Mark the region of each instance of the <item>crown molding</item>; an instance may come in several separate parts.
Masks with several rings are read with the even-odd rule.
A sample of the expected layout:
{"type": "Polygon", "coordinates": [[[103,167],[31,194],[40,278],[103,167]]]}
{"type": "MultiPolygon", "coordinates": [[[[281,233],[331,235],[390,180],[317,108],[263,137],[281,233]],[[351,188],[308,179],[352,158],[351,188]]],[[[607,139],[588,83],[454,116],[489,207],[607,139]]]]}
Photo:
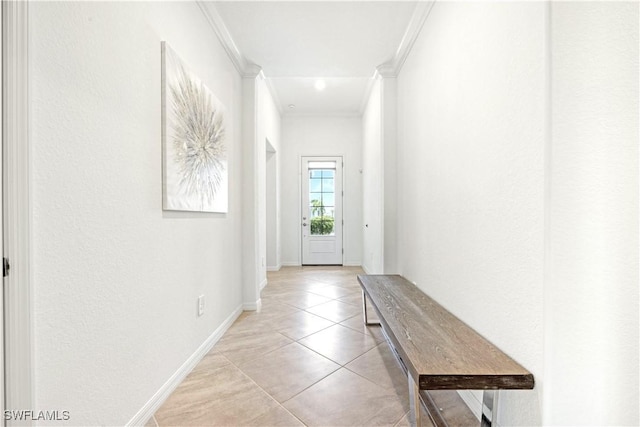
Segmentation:
{"type": "Polygon", "coordinates": [[[422,1],[418,2],[406,31],[394,56],[392,59],[376,67],[376,73],[384,78],[390,78],[397,77],[401,70],[429,14],[436,0],[430,0],[428,1],[422,1]]]}
{"type": "Polygon", "coordinates": [[[241,53],[213,3],[199,0],[196,2],[217,36],[228,56],[237,70],[243,78],[256,78],[262,71],[262,67],[249,60],[241,53]]]}
{"type": "Polygon", "coordinates": [[[361,102],[360,113],[363,114],[367,106],[375,82],[382,79],[397,78],[403,66],[433,7],[435,0],[429,0],[427,1],[420,1],[417,3],[408,26],[397,50],[392,59],[376,67],[373,76],[371,77],[361,102]]]}

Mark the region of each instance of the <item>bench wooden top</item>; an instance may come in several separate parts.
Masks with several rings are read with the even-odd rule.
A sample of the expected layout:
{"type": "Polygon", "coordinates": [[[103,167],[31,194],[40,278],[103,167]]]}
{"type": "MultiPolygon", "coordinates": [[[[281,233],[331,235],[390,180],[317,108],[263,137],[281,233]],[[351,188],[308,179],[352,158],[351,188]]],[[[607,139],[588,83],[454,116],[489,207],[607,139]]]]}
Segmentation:
{"type": "Polygon", "coordinates": [[[397,275],[359,275],[358,279],[364,291],[374,307],[386,332],[407,368],[417,382],[420,389],[428,390],[451,389],[533,389],[534,379],[532,374],[404,278],[397,275]]]}

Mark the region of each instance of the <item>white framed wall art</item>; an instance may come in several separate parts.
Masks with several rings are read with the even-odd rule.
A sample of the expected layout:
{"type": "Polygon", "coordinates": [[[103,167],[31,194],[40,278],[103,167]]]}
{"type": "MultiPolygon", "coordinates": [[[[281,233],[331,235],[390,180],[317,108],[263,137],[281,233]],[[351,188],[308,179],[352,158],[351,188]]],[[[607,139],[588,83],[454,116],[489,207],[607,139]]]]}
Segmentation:
{"type": "Polygon", "coordinates": [[[195,74],[194,75],[164,40],[161,44],[162,70],[162,138],[163,160],[163,210],[227,213],[228,209],[228,172],[227,165],[225,107],[195,74]]]}

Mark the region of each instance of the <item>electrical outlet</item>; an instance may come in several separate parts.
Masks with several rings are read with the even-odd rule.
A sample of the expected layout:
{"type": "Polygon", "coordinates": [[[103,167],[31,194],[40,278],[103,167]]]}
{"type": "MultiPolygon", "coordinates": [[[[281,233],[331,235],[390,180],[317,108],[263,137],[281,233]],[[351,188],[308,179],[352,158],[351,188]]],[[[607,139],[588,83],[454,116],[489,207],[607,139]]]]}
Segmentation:
{"type": "Polygon", "coordinates": [[[205,299],[204,295],[200,295],[198,298],[198,317],[203,315],[204,313],[205,299]]]}

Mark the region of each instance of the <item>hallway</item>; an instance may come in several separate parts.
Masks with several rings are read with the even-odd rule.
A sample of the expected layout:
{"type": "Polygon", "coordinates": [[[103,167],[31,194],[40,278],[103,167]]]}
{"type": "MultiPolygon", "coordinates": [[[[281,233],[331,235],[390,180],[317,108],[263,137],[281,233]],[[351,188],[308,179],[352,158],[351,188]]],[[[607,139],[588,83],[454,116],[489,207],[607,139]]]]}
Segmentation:
{"type": "Polygon", "coordinates": [[[356,267],[290,267],[268,274],[269,283],[262,293],[262,309],[259,313],[245,312],[154,415],[158,425],[329,425],[407,425],[408,397],[406,378],[395,360],[378,326],[363,327],[361,293],[355,276],[363,271],[356,267]]]}
{"type": "MultiPolygon", "coordinates": [[[[69,414],[63,426],[220,425],[406,425],[408,384],[377,327],[363,328],[357,274],[400,274],[533,374],[537,385],[533,390],[503,390],[496,422],[499,426],[640,425],[640,286],[640,150],[640,2],[254,1],[190,1],[3,2],[3,148],[5,293],[4,298],[4,405],[14,419],[26,414],[69,414]],[[308,236],[317,237],[314,253],[331,253],[344,268],[303,267],[308,236]],[[185,155],[183,124],[203,131],[189,132],[189,145],[212,169],[185,155]],[[180,89],[202,113],[186,115],[173,90],[180,89]],[[309,158],[336,159],[334,164],[309,168],[309,158]],[[205,206],[215,187],[220,200],[205,206]],[[208,96],[191,98],[189,86],[208,96]],[[166,203],[173,193],[186,203],[166,203]]],[[[461,397],[477,415],[482,407],[476,392],[461,397]]]]}

